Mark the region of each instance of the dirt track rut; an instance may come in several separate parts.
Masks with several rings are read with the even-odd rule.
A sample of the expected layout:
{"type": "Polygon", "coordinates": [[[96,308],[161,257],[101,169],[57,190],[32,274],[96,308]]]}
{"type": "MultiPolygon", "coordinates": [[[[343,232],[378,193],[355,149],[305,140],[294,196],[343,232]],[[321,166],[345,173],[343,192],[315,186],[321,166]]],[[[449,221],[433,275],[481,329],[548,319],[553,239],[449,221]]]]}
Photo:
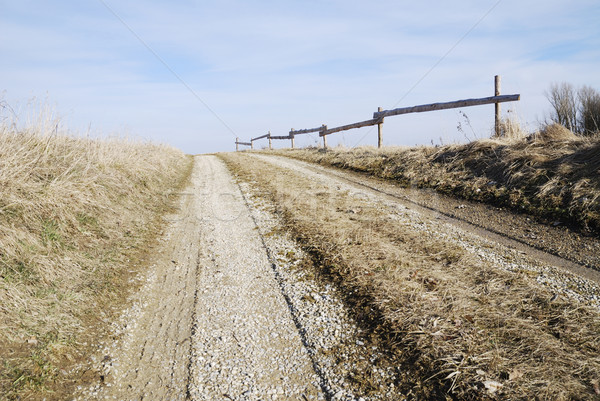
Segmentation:
{"type": "MultiPolygon", "coordinates": [[[[201,233],[197,220],[198,201],[192,197],[183,197],[181,207],[182,215],[171,217],[172,223],[163,239],[163,244],[148,274],[144,279],[145,283],[139,292],[132,298],[132,306],[125,311],[115,326],[115,335],[120,337],[116,343],[107,342],[101,345],[101,351],[94,357],[99,360],[100,382],[78,394],[78,399],[160,399],[185,400],[190,360],[192,327],[194,308],[194,296],[197,286],[197,275],[201,233]]],[[[198,186],[200,177],[197,168],[194,172],[194,186],[198,186]]]]}

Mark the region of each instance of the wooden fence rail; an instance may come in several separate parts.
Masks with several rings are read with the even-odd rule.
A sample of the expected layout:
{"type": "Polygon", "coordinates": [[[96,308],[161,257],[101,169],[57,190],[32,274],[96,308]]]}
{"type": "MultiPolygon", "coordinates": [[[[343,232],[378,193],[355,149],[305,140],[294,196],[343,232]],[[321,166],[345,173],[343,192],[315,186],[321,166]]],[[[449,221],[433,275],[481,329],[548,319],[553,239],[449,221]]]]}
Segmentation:
{"type": "Polygon", "coordinates": [[[378,118],[355,123],[324,130],[319,133],[319,136],[323,137],[324,136],[343,131],[369,126],[376,125],[380,123],[381,119],[378,118]]]}
{"type": "Polygon", "coordinates": [[[377,118],[393,116],[404,114],[433,111],[456,108],[476,106],[479,105],[507,102],[520,100],[520,95],[511,95],[495,96],[484,98],[459,100],[445,103],[438,103],[393,109],[394,110],[386,110],[375,112],[372,117],[377,118]]]}
{"type": "Polygon", "coordinates": [[[250,143],[246,142],[239,142],[239,138],[236,138],[236,152],[239,144],[249,146],[253,149],[253,141],[267,137],[269,138],[269,148],[272,149],[271,139],[287,139],[291,140],[291,147],[294,148],[294,136],[298,135],[318,132],[319,136],[323,138],[323,145],[327,149],[327,135],[347,130],[370,126],[378,125],[378,147],[382,148],[382,127],[385,117],[395,116],[404,114],[435,111],[440,110],[475,106],[489,104],[495,104],[495,131],[497,136],[501,136],[501,128],[500,103],[520,100],[520,94],[508,95],[500,95],[500,76],[495,76],[494,82],[495,84],[494,92],[495,96],[481,98],[460,100],[448,102],[436,103],[407,107],[398,108],[390,110],[383,110],[380,106],[377,112],[373,112],[373,119],[363,121],[332,128],[329,128],[324,124],[319,127],[315,128],[297,130],[291,129],[288,136],[273,136],[269,133],[252,139],[250,143]]]}
{"type": "Polygon", "coordinates": [[[309,133],[320,132],[325,128],[326,130],[326,125],[322,125],[322,126],[317,128],[307,129],[297,130],[291,129],[289,133],[291,135],[307,134],[309,133]]]}
{"type": "Polygon", "coordinates": [[[267,134],[254,138],[251,139],[251,141],[253,141],[268,137],[270,136],[270,132],[269,134],[267,134]]]}

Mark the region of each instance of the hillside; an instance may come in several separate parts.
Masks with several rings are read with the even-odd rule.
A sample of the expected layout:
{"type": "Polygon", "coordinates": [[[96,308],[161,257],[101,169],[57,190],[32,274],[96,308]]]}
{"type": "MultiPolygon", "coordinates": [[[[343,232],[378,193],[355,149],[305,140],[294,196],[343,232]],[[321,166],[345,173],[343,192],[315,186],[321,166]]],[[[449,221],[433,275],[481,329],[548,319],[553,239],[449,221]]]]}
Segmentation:
{"type": "Polygon", "coordinates": [[[119,307],[132,285],[128,280],[163,224],[159,218],[169,207],[173,195],[184,180],[191,162],[183,153],[169,147],[124,139],[96,139],[79,137],[57,132],[55,122],[39,121],[24,128],[17,128],[15,122],[5,118],[0,126],[0,361],[0,393],[9,399],[24,397],[33,392],[50,394],[55,385],[78,381],[68,373],[69,367],[84,357],[95,339],[109,323],[114,307],[119,307]]]}

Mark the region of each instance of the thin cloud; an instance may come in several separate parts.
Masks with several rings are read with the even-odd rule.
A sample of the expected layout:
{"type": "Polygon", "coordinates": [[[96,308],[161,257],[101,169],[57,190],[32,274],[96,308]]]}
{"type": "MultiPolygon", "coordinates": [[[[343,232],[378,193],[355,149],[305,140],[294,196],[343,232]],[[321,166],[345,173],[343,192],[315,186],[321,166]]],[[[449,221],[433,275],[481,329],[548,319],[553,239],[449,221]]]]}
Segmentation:
{"type": "MultiPolygon", "coordinates": [[[[106,0],[119,16],[240,136],[271,132],[285,134],[292,126],[298,129],[323,124],[344,124],[368,118],[377,106],[390,107],[498,0],[480,1],[412,3],[399,7],[395,0],[367,2],[357,0],[244,2],[235,0],[219,2],[189,2],[143,1],[116,2],[106,0]]],[[[26,0],[3,5],[0,72],[5,79],[6,100],[48,95],[77,127],[92,124],[110,131],[126,126],[139,134],[174,143],[190,153],[231,149],[231,136],[186,90],[99,2],[46,2],[26,0]]],[[[403,106],[490,94],[495,73],[503,76],[503,93],[520,92],[523,100],[516,105],[527,122],[534,122],[548,107],[542,94],[552,81],[566,81],[600,87],[600,79],[597,75],[600,9],[596,1],[565,1],[523,2],[504,0],[403,101],[403,106]]],[[[450,113],[415,119],[386,120],[386,140],[395,143],[427,142],[437,138],[441,125],[451,138],[458,117],[450,113]]],[[[491,126],[488,110],[467,110],[476,129],[487,132],[491,126]]],[[[345,138],[359,138],[351,132],[345,138]]]]}

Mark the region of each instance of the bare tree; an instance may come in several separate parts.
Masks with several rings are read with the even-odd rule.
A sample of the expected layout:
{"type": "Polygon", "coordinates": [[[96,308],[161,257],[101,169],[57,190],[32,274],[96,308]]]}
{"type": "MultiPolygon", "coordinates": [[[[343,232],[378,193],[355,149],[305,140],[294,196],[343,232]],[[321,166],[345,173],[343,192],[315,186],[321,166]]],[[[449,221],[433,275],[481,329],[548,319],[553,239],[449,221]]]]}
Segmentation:
{"type": "Polygon", "coordinates": [[[592,135],[600,131],[600,92],[589,86],[583,86],[578,91],[577,95],[579,103],[579,121],[580,133],[587,135],[592,135]]]}
{"type": "Polygon", "coordinates": [[[553,108],[554,114],[550,117],[553,121],[564,126],[573,132],[577,132],[578,128],[577,121],[577,100],[575,90],[571,84],[563,82],[559,84],[555,83],[551,85],[549,92],[546,92],[546,96],[553,108]]]}

